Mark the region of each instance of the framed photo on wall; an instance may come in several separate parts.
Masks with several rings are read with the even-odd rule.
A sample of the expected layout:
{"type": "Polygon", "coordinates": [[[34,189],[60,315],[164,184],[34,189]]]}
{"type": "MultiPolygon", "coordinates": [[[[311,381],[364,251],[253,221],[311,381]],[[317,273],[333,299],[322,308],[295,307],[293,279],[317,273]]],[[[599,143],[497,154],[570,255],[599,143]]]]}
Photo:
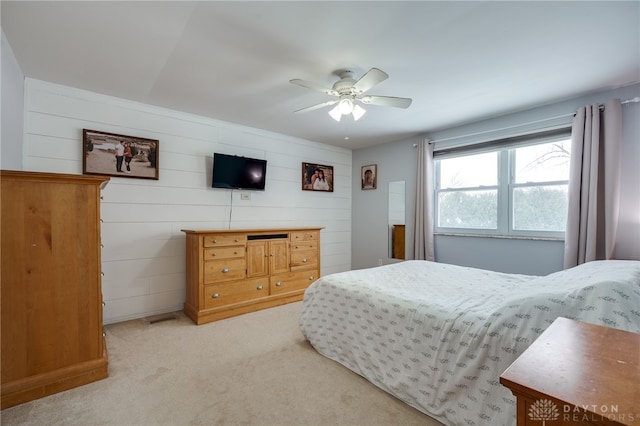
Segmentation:
{"type": "Polygon", "coordinates": [[[322,165],[313,163],[302,162],[302,190],[316,191],[333,192],[334,184],[334,179],[333,166],[322,165]]]}
{"type": "Polygon", "coordinates": [[[377,188],[377,164],[369,165],[362,166],[361,171],[361,180],[362,184],[361,188],[362,190],[375,189],[377,188]]]}
{"type": "Polygon", "coordinates": [[[146,179],[159,179],[159,140],[110,133],[92,130],[83,129],[83,174],[91,174],[146,179]]]}

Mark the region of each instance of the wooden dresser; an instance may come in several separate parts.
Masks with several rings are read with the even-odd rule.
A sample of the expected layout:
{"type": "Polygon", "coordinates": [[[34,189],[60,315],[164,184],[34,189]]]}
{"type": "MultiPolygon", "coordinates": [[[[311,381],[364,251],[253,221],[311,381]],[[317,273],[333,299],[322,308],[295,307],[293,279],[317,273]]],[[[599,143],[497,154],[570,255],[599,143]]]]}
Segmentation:
{"type": "Polygon", "coordinates": [[[517,399],[517,426],[538,426],[545,423],[550,426],[603,425],[640,425],[640,334],[632,333],[559,317],[543,333],[500,377],[500,383],[509,388],[517,399]]]}
{"type": "Polygon", "coordinates": [[[186,235],[186,298],[184,306],[184,313],[197,324],[201,324],[261,309],[301,300],[306,288],[320,276],[320,228],[304,228],[284,229],[221,230],[183,230],[186,235]]]}
{"type": "Polygon", "coordinates": [[[2,409],[101,379],[108,376],[108,361],[103,333],[102,312],[100,232],[100,190],[110,178],[104,177],[11,171],[1,171],[1,280],[1,405],[2,409]]]}

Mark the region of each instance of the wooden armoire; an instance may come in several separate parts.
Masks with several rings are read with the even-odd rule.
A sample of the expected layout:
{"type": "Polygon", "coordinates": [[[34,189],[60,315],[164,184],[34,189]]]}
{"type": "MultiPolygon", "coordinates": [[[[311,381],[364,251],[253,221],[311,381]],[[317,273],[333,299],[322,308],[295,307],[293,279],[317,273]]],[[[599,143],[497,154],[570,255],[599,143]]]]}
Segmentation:
{"type": "Polygon", "coordinates": [[[0,170],[1,238],[1,405],[2,409],[105,378],[108,374],[108,362],[103,330],[101,278],[100,191],[110,178],[99,176],[72,175],[0,170]]]}

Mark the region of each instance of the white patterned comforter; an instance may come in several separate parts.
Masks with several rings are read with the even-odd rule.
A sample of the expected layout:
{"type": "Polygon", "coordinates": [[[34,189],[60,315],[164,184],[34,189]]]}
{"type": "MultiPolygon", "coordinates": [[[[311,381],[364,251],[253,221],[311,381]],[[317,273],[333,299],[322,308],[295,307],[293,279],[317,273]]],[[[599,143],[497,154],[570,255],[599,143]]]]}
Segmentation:
{"type": "Polygon", "coordinates": [[[509,390],[499,384],[499,376],[558,316],[640,333],[640,261],[596,261],[542,277],[500,273],[426,261],[406,261],[401,263],[328,275],[317,280],[305,293],[300,321],[300,330],[319,353],[340,363],[401,400],[447,425],[515,425],[515,399],[509,390]]]}

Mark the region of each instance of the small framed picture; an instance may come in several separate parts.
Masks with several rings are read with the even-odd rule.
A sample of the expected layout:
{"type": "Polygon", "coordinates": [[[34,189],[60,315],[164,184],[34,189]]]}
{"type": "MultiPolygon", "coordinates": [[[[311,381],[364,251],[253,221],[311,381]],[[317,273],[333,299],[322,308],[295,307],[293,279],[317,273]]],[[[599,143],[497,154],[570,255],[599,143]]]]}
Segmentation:
{"type": "Polygon", "coordinates": [[[145,179],[159,179],[159,140],[103,132],[93,130],[83,129],[83,174],[92,174],[145,179]]]}
{"type": "Polygon", "coordinates": [[[377,164],[362,166],[361,171],[361,180],[362,184],[361,188],[362,190],[375,189],[377,188],[377,164]]]}
{"type": "Polygon", "coordinates": [[[333,192],[334,184],[334,179],[333,166],[322,165],[313,163],[302,162],[302,190],[317,191],[333,192]]]}

